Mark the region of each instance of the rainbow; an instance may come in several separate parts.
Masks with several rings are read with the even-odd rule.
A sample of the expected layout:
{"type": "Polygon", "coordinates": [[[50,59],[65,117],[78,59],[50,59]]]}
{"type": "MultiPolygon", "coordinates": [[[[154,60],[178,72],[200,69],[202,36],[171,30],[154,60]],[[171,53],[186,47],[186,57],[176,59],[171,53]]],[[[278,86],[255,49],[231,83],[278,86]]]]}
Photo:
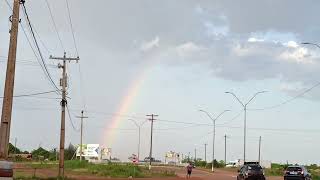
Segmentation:
{"type": "Polygon", "coordinates": [[[121,124],[121,122],[125,120],[121,115],[129,113],[128,112],[128,110],[132,105],[135,100],[136,96],[137,96],[140,89],[143,85],[145,81],[147,76],[146,75],[150,70],[151,69],[147,67],[142,70],[142,71],[137,77],[130,85],[126,92],[127,92],[123,99],[122,100],[119,107],[118,108],[117,112],[113,115],[111,123],[108,122],[105,126],[102,138],[100,141],[100,144],[105,147],[112,147],[117,135],[116,128],[118,128],[121,124]]]}

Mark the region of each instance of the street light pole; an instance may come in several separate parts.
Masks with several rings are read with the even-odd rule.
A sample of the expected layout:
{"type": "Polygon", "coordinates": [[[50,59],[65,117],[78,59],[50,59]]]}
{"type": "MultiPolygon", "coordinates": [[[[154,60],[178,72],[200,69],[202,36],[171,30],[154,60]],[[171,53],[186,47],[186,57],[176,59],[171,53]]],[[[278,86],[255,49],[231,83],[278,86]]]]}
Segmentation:
{"type": "Polygon", "coordinates": [[[268,91],[260,91],[256,93],[255,93],[247,103],[243,103],[233,92],[226,92],[224,93],[230,94],[241,104],[244,110],[244,148],[243,146],[244,150],[244,158],[243,160],[245,163],[246,159],[246,144],[247,128],[247,107],[250,102],[259,94],[261,94],[266,92],[268,91]]]}
{"type": "Polygon", "coordinates": [[[216,120],[226,112],[231,111],[229,110],[225,110],[219,114],[216,118],[213,118],[207,111],[203,110],[199,110],[199,111],[204,113],[212,120],[213,124],[213,144],[212,149],[213,147],[212,158],[212,172],[214,171],[214,167],[215,153],[215,140],[216,132],[215,134],[216,126],[216,120]]]}
{"type": "Polygon", "coordinates": [[[143,123],[139,124],[134,120],[132,119],[128,119],[131,121],[137,126],[138,130],[138,153],[137,151],[138,155],[138,161],[140,161],[139,157],[140,159],[140,151],[141,137],[141,128],[144,123],[148,121],[144,121],[143,123]]]}

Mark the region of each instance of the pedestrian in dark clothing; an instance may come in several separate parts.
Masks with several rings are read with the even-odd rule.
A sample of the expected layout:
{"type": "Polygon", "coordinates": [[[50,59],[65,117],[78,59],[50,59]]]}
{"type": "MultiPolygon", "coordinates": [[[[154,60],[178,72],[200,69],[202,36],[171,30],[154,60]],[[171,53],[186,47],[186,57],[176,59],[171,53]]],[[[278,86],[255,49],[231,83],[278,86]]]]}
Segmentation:
{"type": "Polygon", "coordinates": [[[193,167],[191,163],[189,163],[186,169],[187,169],[187,179],[191,177],[191,175],[193,167]]]}

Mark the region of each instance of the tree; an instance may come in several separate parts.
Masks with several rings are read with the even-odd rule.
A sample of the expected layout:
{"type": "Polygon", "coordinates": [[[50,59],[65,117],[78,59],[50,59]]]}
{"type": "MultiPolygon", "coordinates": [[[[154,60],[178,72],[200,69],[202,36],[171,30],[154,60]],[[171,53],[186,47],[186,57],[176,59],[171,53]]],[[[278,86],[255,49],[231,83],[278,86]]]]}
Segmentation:
{"type": "Polygon", "coordinates": [[[49,151],[50,155],[49,153],[49,159],[50,161],[54,161],[58,159],[57,155],[58,157],[58,153],[56,149],[56,148],[53,149],[49,151]]]}
{"type": "Polygon", "coordinates": [[[33,158],[38,159],[43,159],[41,158],[45,159],[48,159],[50,154],[50,152],[41,147],[40,147],[37,149],[32,151],[31,153],[33,157],[33,158]]]}
{"type": "Polygon", "coordinates": [[[65,149],[64,155],[64,159],[67,160],[71,160],[73,157],[76,151],[76,147],[70,143],[67,149],[65,149]]]}
{"type": "Polygon", "coordinates": [[[27,151],[23,151],[22,154],[31,154],[27,151]]]}
{"type": "Polygon", "coordinates": [[[20,154],[21,152],[21,150],[10,143],[9,144],[9,154],[20,154]]]}

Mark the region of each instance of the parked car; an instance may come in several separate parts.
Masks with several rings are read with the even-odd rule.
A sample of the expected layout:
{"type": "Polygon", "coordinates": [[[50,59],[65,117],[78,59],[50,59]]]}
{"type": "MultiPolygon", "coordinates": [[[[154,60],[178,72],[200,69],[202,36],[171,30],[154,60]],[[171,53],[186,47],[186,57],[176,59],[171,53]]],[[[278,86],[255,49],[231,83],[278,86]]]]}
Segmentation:
{"type": "Polygon", "coordinates": [[[258,164],[246,164],[242,166],[241,166],[238,172],[237,180],[265,180],[264,172],[262,167],[258,164]]]}
{"type": "Polygon", "coordinates": [[[308,171],[304,166],[288,166],[284,174],[284,180],[292,180],[290,179],[297,180],[295,179],[302,180],[310,180],[312,179],[311,175],[308,171]]]}

